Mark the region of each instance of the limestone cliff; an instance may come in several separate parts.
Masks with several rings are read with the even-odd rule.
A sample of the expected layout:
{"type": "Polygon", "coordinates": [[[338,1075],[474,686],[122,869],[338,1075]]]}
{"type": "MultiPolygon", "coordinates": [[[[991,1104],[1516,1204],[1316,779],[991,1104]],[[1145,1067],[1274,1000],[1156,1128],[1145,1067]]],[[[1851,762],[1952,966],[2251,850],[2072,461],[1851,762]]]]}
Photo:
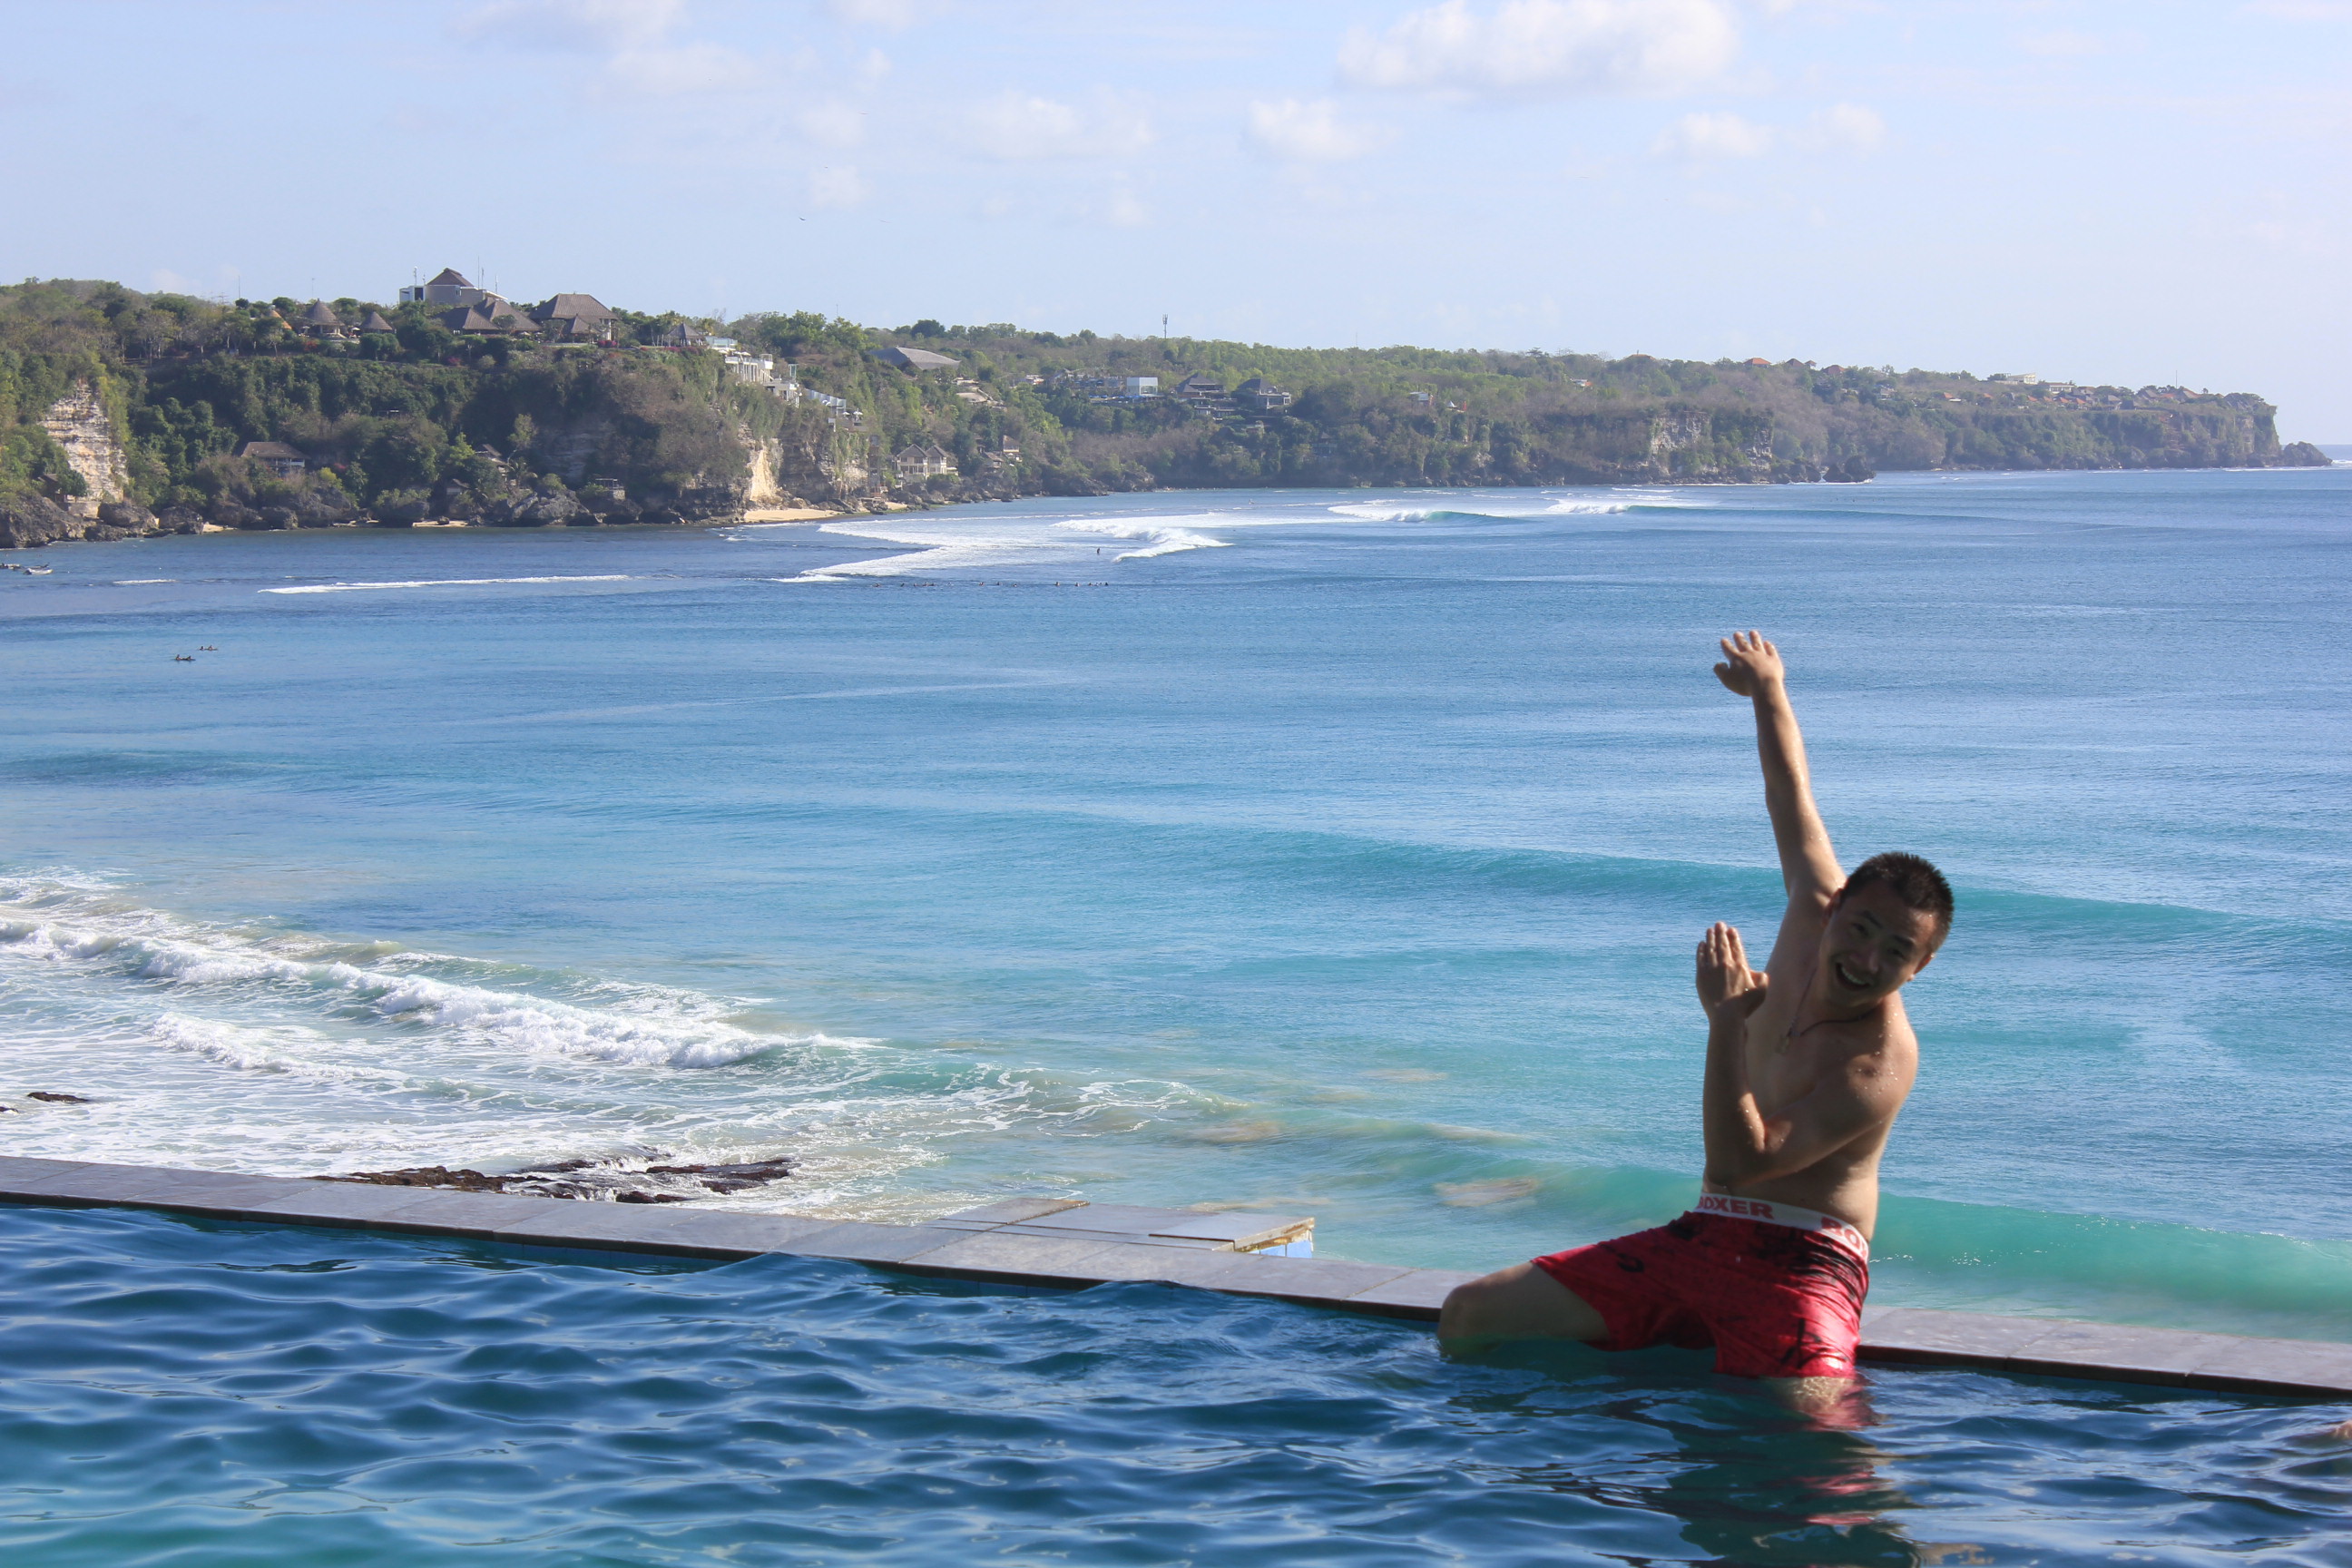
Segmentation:
{"type": "Polygon", "coordinates": [[[127,499],[128,477],[125,453],[114,423],[93,384],[81,383],[48,408],[40,422],[44,430],[65,454],[67,461],[86,487],[84,494],[67,502],[69,511],[87,521],[96,521],[100,506],[127,499]]]}

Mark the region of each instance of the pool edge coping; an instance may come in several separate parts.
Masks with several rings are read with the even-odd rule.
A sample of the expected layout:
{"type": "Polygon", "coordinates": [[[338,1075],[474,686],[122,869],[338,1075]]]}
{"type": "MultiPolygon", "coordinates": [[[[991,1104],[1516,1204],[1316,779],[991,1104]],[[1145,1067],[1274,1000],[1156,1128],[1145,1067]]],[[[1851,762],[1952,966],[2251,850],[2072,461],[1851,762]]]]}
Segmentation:
{"type": "MultiPolygon", "coordinates": [[[[922,1276],[1071,1290],[1112,1283],[1155,1282],[1412,1321],[1434,1322],[1445,1293],[1469,1273],[1125,1240],[1080,1232],[1065,1237],[1040,1234],[1010,1214],[1025,1205],[1007,1199],[1005,1219],[956,1216],[956,1223],[899,1226],[674,1205],[616,1204],[0,1155],[0,1203],[28,1206],[138,1208],[225,1220],[469,1239],[509,1246],[730,1261],[773,1254],[829,1258],[922,1276]]],[[[2256,1337],[1885,1305],[1865,1308],[1859,1361],[1881,1364],[1948,1367],[2277,1396],[2352,1399],[2352,1343],[2256,1337]]],[[[1084,1205],[1070,1200],[1038,1200],[1063,1212],[1084,1205]]]]}

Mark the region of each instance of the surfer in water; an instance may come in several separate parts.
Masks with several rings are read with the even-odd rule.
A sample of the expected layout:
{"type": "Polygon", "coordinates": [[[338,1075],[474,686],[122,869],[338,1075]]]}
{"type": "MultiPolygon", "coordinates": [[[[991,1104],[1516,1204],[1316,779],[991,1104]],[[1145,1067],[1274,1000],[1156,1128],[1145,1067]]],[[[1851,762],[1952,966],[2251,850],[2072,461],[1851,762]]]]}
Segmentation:
{"type": "Polygon", "coordinates": [[[1461,1285],[1445,1299],[1438,1334],[1449,1349],[1513,1339],[1563,1338],[1622,1351],[1663,1343],[1714,1348],[1719,1372],[1764,1380],[1800,1408],[1826,1412],[1852,1388],[1883,1149],[1916,1073],[1916,1043],[1897,992],[1928,963],[1949,931],[1954,905],[1945,878],[1916,855],[1883,853],[1843,872],[1812,799],[1802,742],[1776,647],[1754,631],[1723,639],[1716,677],[1754,706],[1767,802],[1789,901],[1764,971],[1753,971],[1738,931],[1717,922],[1696,947],[1696,986],[1709,1025],[1702,1093],[1705,1167],[1701,1195],[1690,1212],[1659,1228],[1534,1259],[1461,1285]]]}

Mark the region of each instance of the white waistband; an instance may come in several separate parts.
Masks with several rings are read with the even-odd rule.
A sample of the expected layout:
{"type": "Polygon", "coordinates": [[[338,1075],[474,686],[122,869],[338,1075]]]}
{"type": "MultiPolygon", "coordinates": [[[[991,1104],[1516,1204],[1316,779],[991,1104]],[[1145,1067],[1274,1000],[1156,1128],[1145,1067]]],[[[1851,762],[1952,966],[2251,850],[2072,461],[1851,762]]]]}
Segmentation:
{"type": "Polygon", "coordinates": [[[1857,1228],[1847,1222],[1829,1215],[1784,1203],[1706,1192],[1689,1212],[1761,1222],[1821,1234],[1823,1238],[1852,1250],[1866,1260],[1869,1255],[1869,1242],[1857,1228]]]}

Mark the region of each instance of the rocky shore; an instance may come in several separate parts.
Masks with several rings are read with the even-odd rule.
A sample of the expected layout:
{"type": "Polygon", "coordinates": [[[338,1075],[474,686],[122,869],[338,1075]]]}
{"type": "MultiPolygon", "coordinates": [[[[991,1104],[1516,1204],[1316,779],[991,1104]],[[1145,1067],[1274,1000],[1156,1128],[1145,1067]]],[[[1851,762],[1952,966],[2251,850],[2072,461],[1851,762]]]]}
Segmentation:
{"type": "Polygon", "coordinates": [[[470,509],[474,515],[380,518],[342,504],[292,504],[262,508],[168,506],[155,511],[130,500],[108,500],[93,508],[78,508],[37,495],[0,499],[0,549],[21,550],[76,541],[101,542],[173,534],[327,528],[497,527],[500,528],[584,527],[636,524],[688,526],[748,521],[810,521],[903,509],[904,503],[850,507],[807,506],[744,509],[730,496],[707,503],[692,500],[653,508],[611,505],[598,508],[572,496],[532,493],[499,499],[470,509]]]}
{"type": "Polygon", "coordinates": [[[764,1161],[722,1163],[638,1163],[581,1159],[530,1167],[503,1174],[489,1174],[472,1169],[432,1166],[320,1176],[316,1180],[474,1192],[496,1192],[552,1198],[641,1204],[689,1202],[698,1198],[749,1193],[791,1177],[796,1162],[782,1157],[764,1161]]]}

